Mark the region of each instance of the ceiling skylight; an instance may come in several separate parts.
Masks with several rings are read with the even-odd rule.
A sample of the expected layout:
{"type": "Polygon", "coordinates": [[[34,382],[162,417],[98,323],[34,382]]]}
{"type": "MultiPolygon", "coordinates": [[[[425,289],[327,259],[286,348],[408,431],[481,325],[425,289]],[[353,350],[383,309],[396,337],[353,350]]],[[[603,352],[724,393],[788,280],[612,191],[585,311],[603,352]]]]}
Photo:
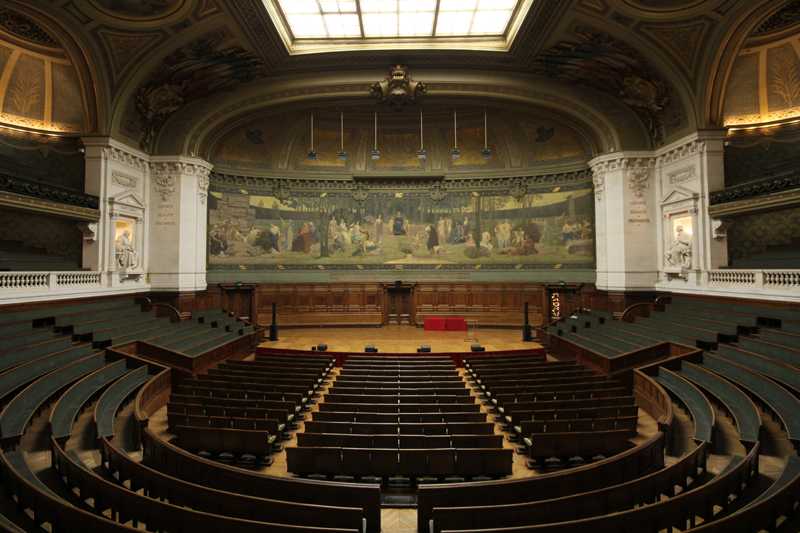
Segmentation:
{"type": "Polygon", "coordinates": [[[389,48],[403,40],[403,48],[432,44],[442,48],[493,49],[507,49],[533,0],[263,0],[291,53],[305,53],[337,50],[389,48]]]}

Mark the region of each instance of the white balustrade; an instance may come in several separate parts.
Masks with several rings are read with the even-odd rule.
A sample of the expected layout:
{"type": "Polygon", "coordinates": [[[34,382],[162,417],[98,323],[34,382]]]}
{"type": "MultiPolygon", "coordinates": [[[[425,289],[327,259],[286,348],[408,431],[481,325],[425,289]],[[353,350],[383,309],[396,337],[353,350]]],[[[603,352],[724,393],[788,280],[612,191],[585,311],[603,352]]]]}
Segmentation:
{"type": "Polygon", "coordinates": [[[0,272],[0,290],[18,290],[47,288],[50,284],[50,277],[48,272],[0,272]]]}
{"type": "Polygon", "coordinates": [[[79,297],[81,292],[95,292],[106,287],[103,273],[99,272],[75,271],[53,272],[18,272],[0,272],[0,299],[5,297],[17,300],[21,298],[31,297],[40,298],[47,295],[57,296],[67,294],[75,294],[79,297]]]}

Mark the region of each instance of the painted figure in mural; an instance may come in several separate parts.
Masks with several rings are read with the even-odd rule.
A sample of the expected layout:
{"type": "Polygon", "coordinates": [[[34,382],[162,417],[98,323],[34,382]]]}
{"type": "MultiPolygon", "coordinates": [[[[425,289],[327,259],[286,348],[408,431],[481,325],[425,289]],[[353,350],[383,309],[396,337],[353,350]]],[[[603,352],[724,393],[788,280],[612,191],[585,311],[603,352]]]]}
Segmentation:
{"type": "Polygon", "coordinates": [[[138,255],[131,239],[130,231],[126,230],[115,240],[115,247],[116,259],[119,267],[123,269],[133,269],[137,267],[139,263],[138,255]]]}
{"type": "Polygon", "coordinates": [[[377,245],[381,245],[383,241],[383,220],[381,215],[379,214],[376,219],[374,224],[375,242],[377,245]]]}
{"type": "Polygon", "coordinates": [[[309,253],[311,248],[313,237],[313,230],[312,223],[304,223],[292,243],[292,252],[298,252],[309,253]]]}
{"type": "Polygon", "coordinates": [[[686,234],[682,226],[676,226],[675,239],[669,249],[665,254],[665,260],[668,265],[685,269],[690,269],[692,265],[691,237],[686,234]]]}
{"type": "Polygon", "coordinates": [[[430,254],[438,253],[439,249],[439,236],[436,229],[432,225],[428,225],[425,230],[427,235],[427,249],[430,254]]]}
{"type": "Polygon", "coordinates": [[[407,234],[407,228],[406,224],[405,219],[399,211],[398,211],[393,220],[393,234],[397,236],[407,234]]]}

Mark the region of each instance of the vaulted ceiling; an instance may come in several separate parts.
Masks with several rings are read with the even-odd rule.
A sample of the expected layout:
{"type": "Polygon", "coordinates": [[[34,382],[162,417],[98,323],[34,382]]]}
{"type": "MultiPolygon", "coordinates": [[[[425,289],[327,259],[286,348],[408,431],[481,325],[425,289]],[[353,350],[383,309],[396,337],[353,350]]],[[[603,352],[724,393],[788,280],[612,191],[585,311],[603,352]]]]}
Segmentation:
{"type": "Polygon", "coordinates": [[[209,156],[221,131],[255,113],[272,113],[277,106],[302,115],[302,109],[337,108],[369,104],[369,85],[385,77],[390,64],[408,64],[414,78],[426,82],[431,103],[465,107],[509,103],[563,118],[590,137],[587,141],[594,153],[623,149],[645,149],[661,145],[699,128],[723,127],[726,117],[725,97],[731,74],[748,44],[776,33],[798,32],[795,0],[534,0],[508,51],[452,50],[433,47],[308,53],[292,53],[261,0],[7,0],[4,4],[11,13],[25,18],[56,44],[73,71],[75,80],[69,124],[79,123],[82,134],[111,134],[154,153],[192,153],[209,156]]]}

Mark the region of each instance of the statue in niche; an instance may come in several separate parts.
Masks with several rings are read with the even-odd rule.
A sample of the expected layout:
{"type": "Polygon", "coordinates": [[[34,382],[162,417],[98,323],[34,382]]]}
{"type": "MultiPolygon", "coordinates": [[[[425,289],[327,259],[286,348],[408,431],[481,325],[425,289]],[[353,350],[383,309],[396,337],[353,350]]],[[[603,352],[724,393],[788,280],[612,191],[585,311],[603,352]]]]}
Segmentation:
{"type": "Polygon", "coordinates": [[[692,260],[691,237],[684,232],[683,226],[678,225],[675,231],[675,239],[669,249],[665,254],[665,260],[668,265],[675,267],[679,267],[683,269],[690,269],[692,265],[692,260]]]}
{"type": "Polygon", "coordinates": [[[138,255],[132,241],[130,231],[126,230],[115,240],[115,246],[116,260],[119,267],[126,270],[138,268],[139,262],[138,255]]]}

